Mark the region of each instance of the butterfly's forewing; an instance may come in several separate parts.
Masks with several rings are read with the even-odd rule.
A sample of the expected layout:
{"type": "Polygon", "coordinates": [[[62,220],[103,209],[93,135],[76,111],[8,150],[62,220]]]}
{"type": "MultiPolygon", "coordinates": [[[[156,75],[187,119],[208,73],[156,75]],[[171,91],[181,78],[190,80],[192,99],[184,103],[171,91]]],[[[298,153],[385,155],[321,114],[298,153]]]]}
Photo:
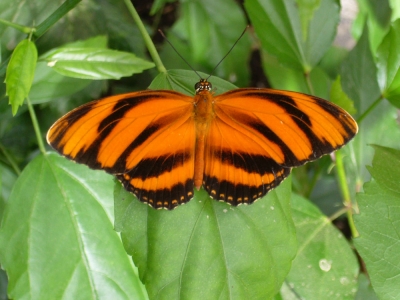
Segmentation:
{"type": "Polygon", "coordinates": [[[221,199],[233,204],[250,203],[264,195],[289,175],[291,167],[295,167],[316,159],[339,148],[349,141],[357,133],[357,124],[349,114],[339,107],[329,102],[319,98],[299,93],[264,89],[237,89],[218,96],[214,99],[215,117],[211,125],[206,144],[204,188],[216,199],[221,199]]]}
{"type": "Polygon", "coordinates": [[[50,145],[63,155],[79,163],[83,163],[94,169],[102,169],[117,176],[127,189],[132,192],[141,200],[157,208],[162,207],[171,208],[190,199],[193,195],[193,187],[195,131],[192,115],[193,107],[193,98],[173,91],[144,91],[140,92],[119,95],[88,103],[70,112],[57,121],[49,130],[47,138],[50,145]]]}

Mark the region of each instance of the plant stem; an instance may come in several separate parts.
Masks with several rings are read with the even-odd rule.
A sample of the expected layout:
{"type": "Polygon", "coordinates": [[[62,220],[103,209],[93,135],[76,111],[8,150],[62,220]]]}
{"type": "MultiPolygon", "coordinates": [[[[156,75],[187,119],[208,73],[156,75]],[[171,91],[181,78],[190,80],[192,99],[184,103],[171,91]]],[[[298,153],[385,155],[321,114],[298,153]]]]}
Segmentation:
{"type": "Polygon", "coordinates": [[[357,123],[361,123],[362,121],[370,112],[371,111],[380,103],[383,98],[381,95],[378,99],[373,102],[361,116],[357,119],[357,123]]]}
{"type": "Polygon", "coordinates": [[[125,3],[133,19],[137,25],[141,33],[147,48],[153,60],[156,65],[159,72],[162,73],[166,73],[167,71],[163,64],[153,43],[146,29],[137,12],[132,4],[130,0],[124,0],[125,3]]]}
{"type": "Polygon", "coordinates": [[[339,182],[339,186],[342,194],[343,202],[345,206],[347,209],[347,216],[349,224],[349,225],[352,235],[353,238],[360,236],[359,235],[354,223],[352,206],[353,206],[347,184],[343,161],[343,157],[340,149],[336,153],[336,159],[337,173],[339,182]]]}
{"type": "Polygon", "coordinates": [[[346,207],[343,207],[328,218],[331,222],[339,217],[344,214],[348,212],[350,210],[346,207]]]}
{"type": "Polygon", "coordinates": [[[46,152],[46,151],[41,135],[41,133],[39,125],[35,112],[31,103],[29,97],[26,98],[27,104],[32,122],[36,136],[38,144],[40,150],[44,155],[46,152]]]}
{"type": "Polygon", "coordinates": [[[0,23],[4,24],[8,26],[16,29],[24,33],[29,34],[32,30],[32,28],[18,24],[11,22],[8,21],[3,19],[0,19],[0,23]]]}

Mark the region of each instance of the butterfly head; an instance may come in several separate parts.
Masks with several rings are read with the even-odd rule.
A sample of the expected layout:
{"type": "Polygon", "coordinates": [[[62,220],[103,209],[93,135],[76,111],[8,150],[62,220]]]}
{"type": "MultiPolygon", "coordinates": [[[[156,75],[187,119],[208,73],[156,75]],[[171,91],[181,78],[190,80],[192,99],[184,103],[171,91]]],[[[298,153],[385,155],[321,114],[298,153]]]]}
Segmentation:
{"type": "Polygon", "coordinates": [[[212,84],[205,79],[200,79],[200,81],[195,84],[195,90],[196,94],[197,94],[202,91],[211,91],[212,87],[212,84]]]}

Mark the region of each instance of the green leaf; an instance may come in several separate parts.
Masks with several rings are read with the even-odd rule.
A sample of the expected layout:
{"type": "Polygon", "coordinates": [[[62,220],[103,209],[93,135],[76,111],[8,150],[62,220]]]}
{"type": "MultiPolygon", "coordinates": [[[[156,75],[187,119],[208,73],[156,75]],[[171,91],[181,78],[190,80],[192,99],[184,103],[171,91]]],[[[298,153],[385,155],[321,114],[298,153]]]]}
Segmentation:
{"type": "Polygon", "coordinates": [[[357,260],[351,247],[342,234],[334,227],[329,219],[323,214],[312,203],[305,199],[293,194],[291,201],[293,219],[295,223],[296,230],[299,247],[297,255],[292,265],[291,271],[287,277],[286,282],[299,298],[304,299],[353,299],[356,291],[359,266],[357,260]]]}
{"type": "Polygon", "coordinates": [[[204,190],[195,191],[195,197],[190,202],[171,211],[155,210],[140,202],[132,195],[126,192],[120,184],[116,185],[115,213],[116,219],[115,230],[120,231],[126,249],[138,267],[141,280],[145,285],[150,298],[177,299],[182,298],[193,299],[270,299],[277,293],[290,268],[291,262],[296,252],[296,242],[294,229],[290,213],[290,181],[285,181],[282,185],[252,205],[235,207],[211,199],[204,190]]]}
{"type": "Polygon", "coordinates": [[[141,299],[145,298],[145,293],[129,257],[125,253],[119,237],[112,228],[112,190],[113,182],[110,176],[102,172],[91,171],[86,166],[75,164],[53,153],[46,155],[40,155],[28,164],[15,184],[5,211],[0,234],[0,255],[2,266],[7,272],[9,279],[8,294],[10,298],[19,299],[25,298],[36,299],[60,299],[64,297],[72,299],[141,299]]]}
{"type": "Polygon", "coordinates": [[[400,38],[400,20],[393,23],[390,30],[383,40],[377,51],[377,62],[379,83],[383,96],[399,109],[400,107],[400,38]]]}
{"type": "Polygon", "coordinates": [[[144,70],[154,67],[154,64],[137,57],[134,54],[125,52],[101,48],[79,48],[75,47],[69,48],[62,47],[49,53],[40,58],[47,61],[49,66],[61,74],[67,76],[84,79],[119,79],[125,76],[129,76],[136,73],[140,73],[144,70]]]}
{"type": "MultiPolygon", "coordinates": [[[[175,90],[186,94],[194,96],[195,92],[195,88],[194,87],[197,82],[199,82],[199,78],[197,74],[193,71],[187,70],[168,70],[167,73],[160,73],[152,82],[149,88],[154,90],[159,89],[175,90]]],[[[220,94],[233,89],[238,88],[229,82],[222,79],[218,77],[210,77],[209,81],[213,86],[213,90],[216,95],[220,94]]],[[[197,73],[203,78],[206,78],[210,75],[200,72],[197,73]]]]}
{"type": "Polygon", "coordinates": [[[374,146],[375,151],[375,155],[372,162],[372,167],[368,168],[374,180],[364,185],[364,192],[357,195],[358,206],[360,211],[360,215],[355,215],[355,223],[360,237],[354,240],[355,245],[366,265],[372,285],[377,295],[381,299],[399,299],[400,291],[400,279],[399,275],[400,265],[400,194],[400,151],[380,146],[374,146]]]}
{"type": "Polygon", "coordinates": [[[307,32],[303,34],[299,11],[295,0],[271,1],[245,0],[245,6],[256,33],[261,42],[263,49],[267,51],[278,58],[279,62],[299,71],[307,73],[320,61],[324,54],[329,48],[335,36],[337,26],[339,19],[339,2],[335,0],[321,0],[320,6],[316,9],[313,7],[314,13],[312,19],[308,22],[307,32]]]}
{"type": "Polygon", "coordinates": [[[22,105],[25,99],[28,95],[33,81],[37,58],[37,50],[35,44],[31,41],[26,39],[21,41],[14,50],[7,68],[6,77],[6,93],[9,97],[9,103],[11,103],[13,115],[17,114],[18,107],[22,105]]]}
{"type": "Polygon", "coordinates": [[[332,85],[331,89],[330,98],[331,101],[339,106],[344,109],[351,114],[355,114],[356,110],[353,102],[342,89],[341,80],[340,76],[339,75],[332,85]]]}

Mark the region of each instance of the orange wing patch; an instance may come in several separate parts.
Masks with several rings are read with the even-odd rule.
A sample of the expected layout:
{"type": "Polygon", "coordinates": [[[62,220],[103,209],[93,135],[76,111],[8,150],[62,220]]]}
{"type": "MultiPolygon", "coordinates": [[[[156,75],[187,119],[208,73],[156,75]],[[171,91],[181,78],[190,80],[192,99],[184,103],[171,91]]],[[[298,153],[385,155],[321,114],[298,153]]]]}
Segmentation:
{"type": "Polygon", "coordinates": [[[300,93],[267,89],[238,89],[213,97],[210,83],[203,79],[196,86],[196,94],[194,98],[172,91],[145,91],[114,96],[86,104],[70,112],[57,121],[50,129],[47,136],[48,143],[60,153],[79,163],[83,163],[94,169],[102,169],[116,176],[128,191],[136,195],[138,199],[156,208],[172,209],[190,200],[193,196],[193,188],[203,186],[211,197],[235,205],[252,203],[280,184],[290,173],[292,168],[313,160],[340,148],[358,132],[357,124],[349,114],[339,107],[325,100],[300,93]]]}

